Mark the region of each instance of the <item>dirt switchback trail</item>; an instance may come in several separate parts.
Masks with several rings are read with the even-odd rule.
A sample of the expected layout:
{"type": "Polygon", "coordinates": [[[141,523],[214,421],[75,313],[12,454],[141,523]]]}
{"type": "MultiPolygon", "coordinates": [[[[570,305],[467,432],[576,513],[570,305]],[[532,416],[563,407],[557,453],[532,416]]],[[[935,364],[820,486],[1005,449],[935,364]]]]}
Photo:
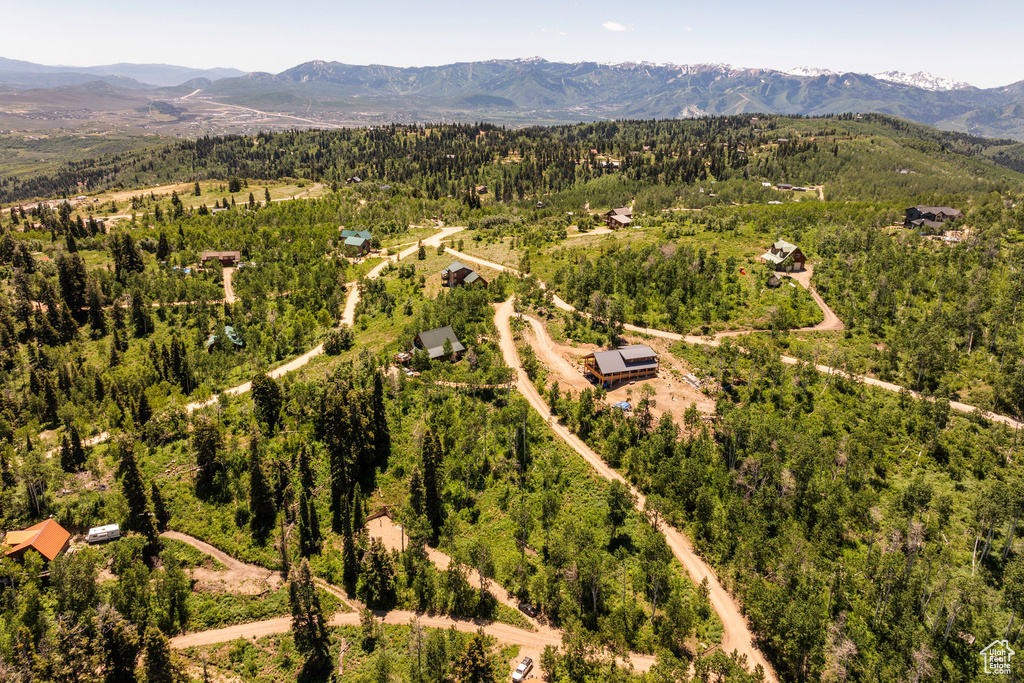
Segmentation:
{"type": "MultiPolygon", "coordinates": [[[[500,641],[521,646],[519,656],[532,656],[539,672],[540,657],[546,646],[560,647],[563,635],[560,630],[523,615],[531,626],[530,630],[506,624],[475,619],[454,618],[442,615],[434,616],[398,610],[388,612],[374,611],[386,624],[405,625],[417,618],[421,626],[446,629],[452,627],[465,632],[474,632],[480,628],[500,641]]],[[[211,556],[226,567],[224,571],[208,573],[215,579],[251,594],[253,587],[278,586],[283,581],[278,572],[241,562],[208,543],[183,533],[169,530],[161,536],[185,543],[211,556]]],[[[171,639],[171,647],[179,649],[229,642],[239,638],[252,639],[291,631],[291,617],[280,617],[186,634],[171,639]]],[[[316,584],[342,601],[352,611],[335,613],[328,623],[333,626],[360,624],[360,611],[364,605],[346,595],[343,590],[319,578],[313,578],[316,584]]],[[[386,516],[368,529],[371,535],[383,538],[388,547],[399,548],[402,532],[386,516]]],[[[646,672],[654,665],[657,657],[632,652],[628,659],[636,671],[646,672]]],[[[429,549],[431,561],[440,568],[446,568],[451,559],[440,551],[429,549]]],[[[518,609],[516,601],[502,590],[494,593],[499,601],[513,609],[518,609]]],[[[471,585],[478,585],[479,577],[474,570],[468,570],[467,579],[471,585]]],[[[492,582],[492,589],[498,586],[492,582]]]]}
{"type": "MultiPolygon", "coordinates": [[[[759,664],[763,667],[767,681],[777,681],[774,670],[754,644],[753,636],[736,600],[724,589],[713,570],[695,553],[688,539],[674,528],[661,522],[658,526],[674,556],[679,560],[696,584],[707,578],[710,588],[709,601],[723,624],[722,649],[728,653],[734,651],[746,656],[750,669],[759,664]]],[[[549,419],[550,413],[546,403],[523,371],[511,332],[510,319],[513,313],[513,298],[497,306],[495,320],[500,336],[500,345],[505,362],[517,371],[516,387],[544,419],[549,419]]],[[[603,477],[625,483],[637,497],[636,509],[643,512],[645,497],[608,465],[586,444],[556,420],[550,420],[549,424],[556,434],[580,455],[603,477]]]]}

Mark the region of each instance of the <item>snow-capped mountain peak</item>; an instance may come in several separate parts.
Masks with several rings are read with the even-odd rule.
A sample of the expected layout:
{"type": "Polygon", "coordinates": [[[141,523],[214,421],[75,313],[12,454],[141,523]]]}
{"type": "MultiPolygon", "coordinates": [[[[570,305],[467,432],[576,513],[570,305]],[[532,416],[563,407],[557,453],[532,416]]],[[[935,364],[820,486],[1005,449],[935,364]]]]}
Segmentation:
{"type": "Polygon", "coordinates": [[[838,73],[827,69],[808,67],[796,67],[783,72],[789,75],[800,77],[805,77],[814,78],[822,76],[828,76],[839,75],[838,73]]]}
{"type": "Polygon", "coordinates": [[[898,71],[886,71],[878,73],[870,74],[874,78],[888,82],[911,86],[934,91],[945,91],[962,89],[972,87],[969,83],[961,82],[950,79],[938,77],[928,72],[922,71],[911,74],[898,71]]]}

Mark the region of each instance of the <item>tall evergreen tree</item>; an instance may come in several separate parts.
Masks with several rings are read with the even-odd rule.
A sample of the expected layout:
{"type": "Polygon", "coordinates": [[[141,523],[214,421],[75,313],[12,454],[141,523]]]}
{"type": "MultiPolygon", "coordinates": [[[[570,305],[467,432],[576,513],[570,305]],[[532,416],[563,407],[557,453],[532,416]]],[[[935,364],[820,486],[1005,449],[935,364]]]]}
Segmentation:
{"type": "Polygon", "coordinates": [[[468,646],[456,665],[455,679],[459,683],[497,683],[497,679],[494,673],[494,666],[488,649],[487,636],[479,629],[471,638],[468,646]]]}
{"type": "Polygon", "coordinates": [[[423,438],[422,451],[421,450],[422,464],[425,514],[436,537],[443,523],[443,503],[441,495],[442,483],[443,452],[440,440],[433,427],[429,427],[423,438]]]}
{"type": "Polygon", "coordinates": [[[254,431],[250,440],[249,455],[249,503],[251,515],[250,527],[254,535],[259,539],[265,539],[273,527],[276,513],[272,495],[263,470],[261,454],[262,439],[258,431],[254,431]]]}
{"type": "Polygon", "coordinates": [[[391,447],[391,439],[384,399],[384,381],[383,374],[379,369],[374,372],[372,402],[373,433],[376,465],[381,469],[386,469],[391,447]]]}
{"type": "Polygon", "coordinates": [[[136,444],[130,437],[124,437],[118,441],[116,446],[119,458],[119,470],[122,492],[128,507],[128,518],[123,525],[127,530],[137,532],[144,535],[149,541],[152,548],[156,547],[157,532],[155,523],[135,452],[136,444]]]}
{"type": "Polygon", "coordinates": [[[142,391],[136,409],[136,422],[140,427],[148,423],[152,416],[152,410],[145,391],[142,391]]]}
{"type": "Polygon", "coordinates": [[[215,422],[206,418],[199,418],[194,421],[191,443],[197,467],[195,482],[197,496],[201,498],[208,498],[217,493],[216,488],[224,468],[220,452],[222,441],[220,426],[215,422]]]}
{"type": "Polygon", "coordinates": [[[156,523],[159,531],[165,531],[171,518],[171,514],[168,510],[163,496],[155,481],[151,482],[151,499],[156,523]]]}
{"type": "Polygon", "coordinates": [[[86,302],[88,278],[84,261],[77,253],[70,253],[60,252],[55,260],[58,273],[58,281],[61,297],[72,313],[77,315],[86,302]]]}
{"type": "Polygon", "coordinates": [[[257,419],[267,427],[267,431],[270,436],[275,432],[283,402],[283,396],[279,383],[264,373],[259,373],[252,379],[252,398],[257,419]]]}
{"type": "Polygon", "coordinates": [[[316,587],[313,581],[308,561],[304,558],[300,564],[293,568],[289,583],[289,600],[292,616],[292,632],[297,649],[307,656],[307,665],[310,671],[319,671],[328,665],[328,657],[330,641],[326,626],[327,619],[322,610],[316,587]]]}
{"type": "Polygon", "coordinates": [[[181,664],[171,649],[168,639],[155,624],[150,624],[146,629],[143,639],[144,661],[143,667],[146,683],[184,683],[190,679],[181,664]]]}
{"type": "Polygon", "coordinates": [[[115,608],[108,604],[100,605],[95,622],[102,646],[101,650],[104,655],[104,683],[138,683],[135,675],[136,661],[141,644],[137,628],[121,615],[115,608]]]}
{"type": "Polygon", "coordinates": [[[157,261],[166,261],[172,252],[165,232],[161,231],[159,236],[156,254],[157,261]]]}
{"type": "Polygon", "coordinates": [[[102,304],[102,295],[98,283],[94,281],[90,281],[87,291],[86,303],[89,310],[88,319],[94,337],[101,337],[107,335],[107,326],[106,317],[103,311],[102,304]]]}

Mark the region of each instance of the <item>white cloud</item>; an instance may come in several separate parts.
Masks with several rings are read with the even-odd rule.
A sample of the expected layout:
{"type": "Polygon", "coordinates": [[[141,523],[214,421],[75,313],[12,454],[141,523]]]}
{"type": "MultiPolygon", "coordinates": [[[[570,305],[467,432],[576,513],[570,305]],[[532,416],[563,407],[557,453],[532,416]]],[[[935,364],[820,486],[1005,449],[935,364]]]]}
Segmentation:
{"type": "Polygon", "coordinates": [[[629,30],[626,26],[616,22],[610,21],[606,21],[601,25],[606,29],[610,31],[617,32],[621,32],[629,30]]]}
{"type": "Polygon", "coordinates": [[[688,31],[692,31],[694,29],[691,27],[686,27],[687,32],[688,31]]]}
{"type": "Polygon", "coordinates": [[[553,29],[547,28],[541,28],[541,33],[551,33],[556,34],[560,36],[566,36],[569,34],[564,30],[553,29]]]}

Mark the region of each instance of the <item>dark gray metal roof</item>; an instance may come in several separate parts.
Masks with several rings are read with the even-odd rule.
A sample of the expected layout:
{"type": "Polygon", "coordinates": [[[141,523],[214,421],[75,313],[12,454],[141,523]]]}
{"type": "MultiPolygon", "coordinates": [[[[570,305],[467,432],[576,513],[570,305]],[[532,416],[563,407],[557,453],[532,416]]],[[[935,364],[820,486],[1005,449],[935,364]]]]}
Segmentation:
{"type": "Polygon", "coordinates": [[[462,270],[471,270],[473,269],[466,265],[461,262],[456,260],[452,262],[449,266],[442,271],[442,275],[447,275],[451,272],[458,272],[462,270]]]}
{"type": "Polygon", "coordinates": [[[617,348],[617,350],[626,362],[632,362],[643,359],[657,358],[657,353],[647,345],[635,344],[617,348]]]}
{"type": "Polygon", "coordinates": [[[658,364],[657,353],[645,345],[631,345],[614,350],[594,352],[593,355],[598,368],[603,375],[622,373],[632,370],[655,369],[658,364]]]}
{"type": "Polygon", "coordinates": [[[418,336],[420,347],[428,351],[432,360],[443,356],[445,351],[443,349],[446,338],[451,340],[453,352],[457,353],[464,352],[466,349],[458,340],[451,326],[447,326],[442,328],[421,332],[418,336]]]}

